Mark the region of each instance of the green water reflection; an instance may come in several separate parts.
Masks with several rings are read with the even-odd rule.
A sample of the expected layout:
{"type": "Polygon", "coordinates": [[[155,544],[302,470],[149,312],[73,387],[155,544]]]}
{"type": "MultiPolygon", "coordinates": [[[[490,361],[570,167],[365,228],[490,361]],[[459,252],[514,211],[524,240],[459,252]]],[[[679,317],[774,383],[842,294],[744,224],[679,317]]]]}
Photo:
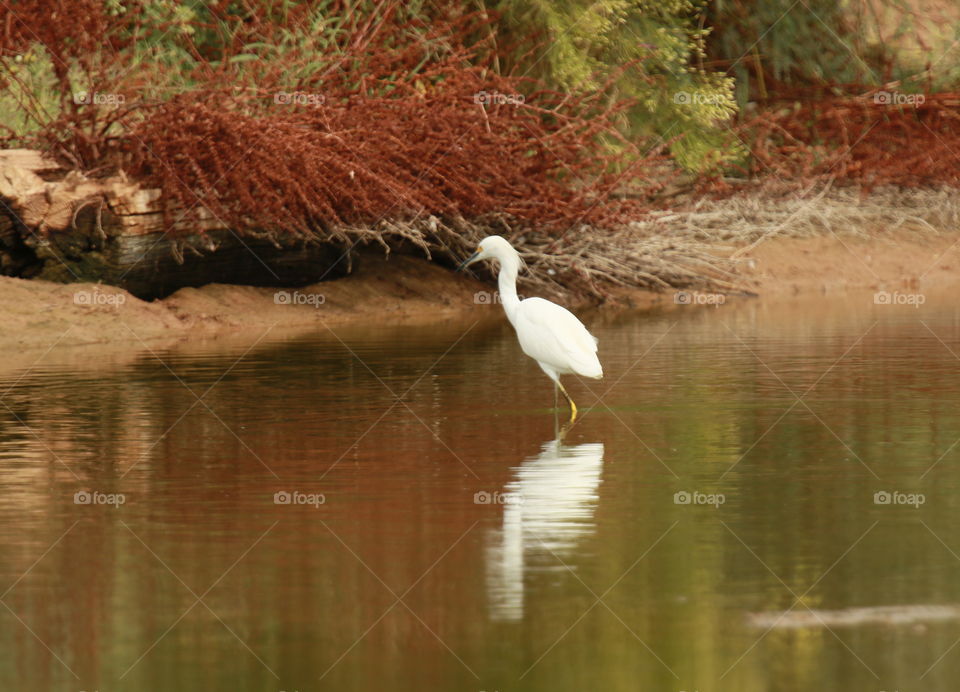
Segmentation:
{"type": "Polygon", "coordinates": [[[606,380],[571,384],[584,415],[560,440],[551,410],[553,390],[499,318],[422,327],[318,330],[314,335],[141,350],[71,364],[47,353],[33,369],[12,369],[0,378],[0,681],[2,689],[109,690],[949,690],[960,673],[960,621],[948,620],[764,629],[750,624],[749,613],[960,604],[960,538],[957,533],[960,438],[960,314],[948,301],[930,301],[921,308],[873,305],[868,296],[800,304],[749,302],[665,313],[586,316],[600,342],[606,380]],[[891,504],[876,504],[876,492],[891,492],[891,504]],[[923,505],[894,504],[912,494],[923,505]]]}

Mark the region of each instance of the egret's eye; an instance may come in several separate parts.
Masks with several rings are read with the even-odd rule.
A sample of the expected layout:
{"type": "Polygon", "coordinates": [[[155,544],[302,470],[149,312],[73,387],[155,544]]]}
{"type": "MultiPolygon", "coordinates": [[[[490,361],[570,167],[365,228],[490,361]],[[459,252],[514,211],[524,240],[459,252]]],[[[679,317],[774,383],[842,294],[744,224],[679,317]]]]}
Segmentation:
{"type": "Polygon", "coordinates": [[[483,252],[481,245],[480,247],[479,245],[476,251],[478,254],[483,252]]]}

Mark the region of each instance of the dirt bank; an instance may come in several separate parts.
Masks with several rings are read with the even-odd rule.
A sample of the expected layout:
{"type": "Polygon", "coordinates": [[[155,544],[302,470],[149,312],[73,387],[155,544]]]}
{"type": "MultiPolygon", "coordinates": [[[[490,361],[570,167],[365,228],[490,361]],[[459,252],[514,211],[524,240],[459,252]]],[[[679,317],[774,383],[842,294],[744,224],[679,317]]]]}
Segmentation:
{"type": "MultiPolygon", "coordinates": [[[[493,300],[495,287],[413,256],[368,256],[353,276],[294,290],[218,285],[183,289],[164,300],[144,302],[116,288],[91,284],[59,284],[0,277],[0,347],[9,354],[63,345],[136,343],[230,336],[253,330],[307,330],[353,322],[400,323],[433,321],[468,314],[489,315],[500,310],[493,300]]],[[[821,235],[806,238],[774,237],[738,251],[738,268],[745,287],[759,294],[763,300],[786,299],[799,294],[834,294],[850,289],[940,291],[960,283],[959,230],[938,233],[919,229],[877,234],[821,235]]],[[[623,289],[609,305],[642,308],[678,309],[675,294],[623,289]]]]}
{"type": "Polygon", "coordinates": [[[64,284],[0,277],[0,318],[5,326],[0,335],[0,347],[7,349],[132,341],[209,336],[247,330],[306,328],[357,321],[401,322],[431,320],[476,307],[475,298],[482,303],[492,287],[415,256],[365,257],[360,269],[349,277],[297,289],[281,289],[213,284],[198,288],[183,288],[167,298],[147,303],[116,287],[85,283],[64,284]]]}
{"type": "Polygon", "coordinates": [[[826,294],[852,289],[870,288],[876,291],[941,290],[960,283],[960,228],[936,232],[926,229],[906,229],[893,233],[879,232],[871,235],[834,233],[804,238],[776,238],[764,241],[744,255],[741,273],[753,281],[757,292],[767,298],[814,292],[826,294]]]}

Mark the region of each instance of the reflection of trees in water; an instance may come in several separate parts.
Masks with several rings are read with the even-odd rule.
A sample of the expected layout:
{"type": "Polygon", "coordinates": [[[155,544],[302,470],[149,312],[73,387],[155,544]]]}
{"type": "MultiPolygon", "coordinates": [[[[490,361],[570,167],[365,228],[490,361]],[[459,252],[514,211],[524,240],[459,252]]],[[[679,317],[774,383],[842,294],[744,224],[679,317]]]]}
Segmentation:
{"type": "MultiPolygon", "coordinates": [[[[715,680],[756,637],[734,644],[744,611],[787,609],[793,597],[716,519],[721,518],[783,580],[801,594],[879,517],[882,523],[839,563],[807,599],[814,608],[960,602],[956,560],[907,513],[876,515],[871,493],[923,472],[960,434],[955,358],[933,339],[918,340],[913,325],[880,325],[806,397],[812,409],[886,481],[880,486],[820,421],[800,405],[777,423],[794,398],[728,330],[704,316],[676,326],[604,399],[632,432],[601,407],[582,419],[605,445],[539,446],[552,422],[552,392],[520,354],[507,325],[478,326],[403,398],[447,448],[399,404],[352,450],[351,446],[395,399],[335,338],[258,345],[204,399],[235,434],[199,404],[163,439],[159,439],[196,400],[151,354],[95,377],[74,371],[28,374],[4,400],[43,442],[0,407],[0,523],[4,585],[12,584],[78,517],[82,521],[5,600],[83,679],[84,688],[105,671],[116,678],[194,599],[118,522],[123,519],[200,594],[277,518],[282,522],[208,598],[213,608],[277,670],[303,670],[314,679],[390,606],[393,598],[312,516],[273,509],[268,500],[279,486],[244,444],[287,478],[327,494],[332,527],[399,594],[477,520],[502,512],[502,527],[469,535],[406,597],[416,612],[479,672],[493,620],[531,622],[530,646],[516,654],[521,672],[593,601],[570,574],[570,594],[530,592],[530,574],[565,569],[543,544],[577,570],[576,551],[596,547],[588,582],[599,591],[615,582],[676,518],[679,526],[610,593],[611,607],[682,674],[675,661],[698,660],[698,679],[715,680]],[[128,493],[125,509],[80,512],[69,503],[80,483],[128,493]],[[677,508],[670,500],[677,489],[725,492],[723,509],[677,508]],[[477,508],[470,497],[480,487],[524,495],[525,504],[477,508]],[[635,438],[634,433],[682,477],[677,482],[635,438]],[[345,451],[347,455],[319,488],[309,486],[345,451]],[[72,466],[81,483],[54,459],[47,447],[72,466]],[[749,453],[721,483],[716,479],[749,449],[749,453]],[[454,453],[482,476],[479,486],[454,453]],[[143,456],[136,469],[119,484],[118,476],[143,456]],[[603,463],[608,481],[598,502],[603,463]]],[[[130,675],[136,682],[162,678],[179,655],[184,680],[216,679],[202,668],[229,670],[244,661],[235,683],[275,681],[200,605],[130,675]]],[[[860,664],[828,633],[773,633],[732,671],[741,689],[771,689],[764,667],[771,657],[786,662],[798,689],[815,689],[824,670],[856,672],[860,664]]],[[[799,395],[869,326],[797,342],[731,319],[730,326],[799,395]]],[[[597,607],[535,671],[564,685],[571,669],[563,651],[612,652],[633,662],[598,672],[608,676],[669,676],[615,618],[597,607]]],[[[465,673],[415,618],[398,605],[330,676],[346,686],[374,658],[390,670],[407,670],[409,654],[398,642],[417,642],[431,662],[465,673]]],[[[462,334],[467,325],[390,344],[399,334],[342,337],[399,396],[462,334]]],[[[0,608],[0,671],[40,690],[70,674],[12,617],[0,608]]],[[[922,518],[948,542],[958,503],[955,457],[949,454],[930,475],[922,518]]],[[[666,328],[663,323],[633,321],[600,335],[612,374],[626,371],[666,328]]],[[[159,353],[198,396],[240,357],[242,349],[226,354],[159,353]]],[[[876,668],[884,645],[872,631],[858,632],[847,641],[876,668]]],[[[903,649],[943,652],[953,643],[953,632],[930,629],[930,640],[903,649]]],[[[905,678],[922,673],[913,659],[891,663],[905,678]]],[[[930,676],[957,672],[950,656],[930,676]]]]}
{"type": "MultiPolygon", "coordinates": [[[[279,483],[255,457],[281,472],[287,486],[308,489],[395,399],[333,336],[321,340],[260,345],[235,365],[243,351],[194,356],[157,352],[193,392],[204,397],[216,415],[197,403],[195,397],[151,353],[95,376],[75,371],[33,372],[4,399],[23,424],[2,407],[0,421],[3,497],[0,503],[4,588],[15,581],[78,519],[78,523],[6,600],[52,650],[80,675],[85,688],[110,683],[191,605],[193,597],[120,522],[127,523],[199,595],[277,518],[282,524],[205,599],[272,665],[308,670],[312,680],[390,607],[393,596],[314,519],[321,516],[273,506],[270,500],[279,483]],[[124,492],[129,500],[122,510],[73,506],[72,497],[77,488],[124,492]]],[[[428,503],[415,484],[401,486],[381,473],[366,477],[364,491],[386,501],[362,503],[347,525],[331,524],[398,593],[411,586],[474,520],[477,508],[465,500],[452,509],[428,503]],[[356,521],[389,529],[402,516],[418,534],[418,547],[397,539],[389,530],[356,536],[356,521]]],[[[131,680],[156,680],[168,675],[171,650],[179,657],[176,679],[193,683],[208,678],[213,689],[241,658],[246,665],[236,672],[237,687],[264,678],[254,688],[267,688],[273,679],[201,605],[131,672],[131,680]]],[[[455,440],[450,412],[476,407],[476,399],[465,401],[485,380],[458,371],[465,359],[478,371],[493,367],[504,348],[490,348],[478,327],[476,336],[464,340],[449,364],[442,360],[405,399],[442,440],[455,440]]],[[[358,460],[405,472],[421,472],[426,459],[467,471],[400,405],[347,456],[322,487],[331,503],[339,501],[328,483],[339,475],[354,478],[358,460]]],[[[400,395],[461,335],[464,327],[453,333],[433,329],[414,344],[348,343],[400,395]]],[[[0,680],[28,680],[40,690],[74,678],[12,615],[2,613],[0,680]]],[[[469,543],[468,539],[405,598],[433,629],[441,629],[445,614],[462,608],[463,591],[439,599],[440,579],[451,581],[469,543]]],[[[426,630],[400,605],[369,634],[370,644],[391,652],[396,642],[419,638],[426,630]]],[[[481,641],[480,614],[463,624],[469,638],[481,641]]],[[[497,440],[496,445],[516,449],[518,437],[497,440]]],[[[339,492],[348,498],[358,491],[353,487],[339,492]]]]}
{"type": "Polygon", "coordinates": [[[31,408],[28,401],[10,394],[3,395],[2,387],[0,390],[0,396],[3,396],[3,405],[0,405],[0,454],[0,458],[8,458],[12,459],[28,452],[29,442],[33,437],[28,430],[31,425],[31,408]]]}

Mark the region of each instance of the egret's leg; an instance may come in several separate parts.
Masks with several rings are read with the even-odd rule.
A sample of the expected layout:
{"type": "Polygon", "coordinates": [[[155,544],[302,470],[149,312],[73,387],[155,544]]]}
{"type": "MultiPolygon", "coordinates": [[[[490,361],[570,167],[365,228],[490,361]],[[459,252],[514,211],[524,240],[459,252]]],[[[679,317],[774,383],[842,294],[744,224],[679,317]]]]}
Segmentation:
{"type": "Polygon", "coordinates": [[[554,380],[554,405],[553,409],[554,417],[554,426],[555,438],[557,438],[558,428],[559,425],[558,420],[558,383],[554,380]]]}
{"type": "Polygon", "coordinates": [[[564,425],[560,427],[559,431],[555,431],[555,436],[558,443],[562,444],[564,440],[565,435],[569,430],[572,424],[572,421],[567,421],[564,425]]]}
{"type": "Polygon", "coordinates": [[[574,402],[561,383],[558,381],[557,383],[561,391],[568,402],[571,410],[570,423],[574,422],[576,418],[577,414],[577,408],[574,402]]]}

